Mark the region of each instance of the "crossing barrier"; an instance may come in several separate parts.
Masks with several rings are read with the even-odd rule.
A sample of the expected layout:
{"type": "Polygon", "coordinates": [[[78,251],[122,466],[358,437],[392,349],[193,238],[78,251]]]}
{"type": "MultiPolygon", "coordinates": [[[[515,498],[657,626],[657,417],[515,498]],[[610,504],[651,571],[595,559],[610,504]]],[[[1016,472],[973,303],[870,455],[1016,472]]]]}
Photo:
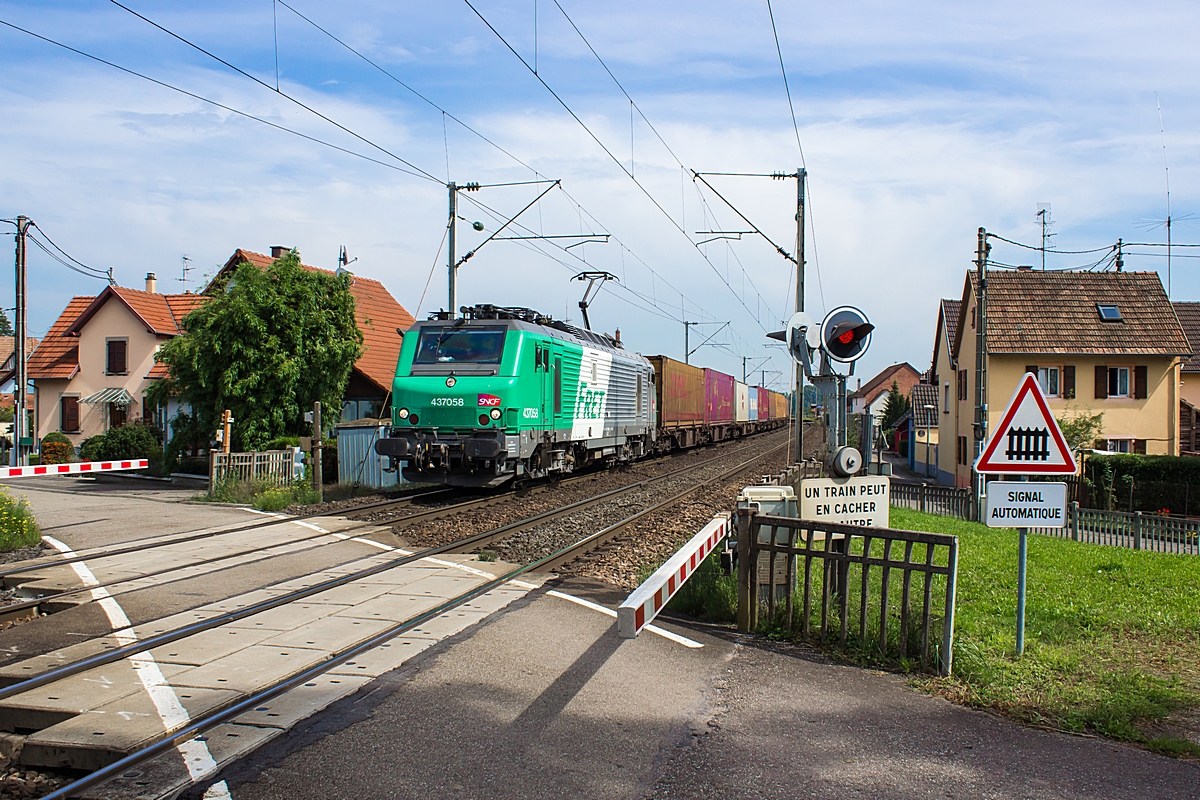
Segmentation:
{"type": "Polygon", "coordinates": [[[634,639],[642,629],[650,623],[705,559],[728,534],[731,528],[729,513],[716,516],[681,549],[635,590],[618,608],[618,636],[623,639],[634,639]]]}
{"type": "Polygon", "coordinates": [[[130,460],[80,462],[19,467],[0,467],[0,479],[52,475],[75,474],[114,471],[144,469],[148,467],[148,459],[134,459],[130,460]]]}

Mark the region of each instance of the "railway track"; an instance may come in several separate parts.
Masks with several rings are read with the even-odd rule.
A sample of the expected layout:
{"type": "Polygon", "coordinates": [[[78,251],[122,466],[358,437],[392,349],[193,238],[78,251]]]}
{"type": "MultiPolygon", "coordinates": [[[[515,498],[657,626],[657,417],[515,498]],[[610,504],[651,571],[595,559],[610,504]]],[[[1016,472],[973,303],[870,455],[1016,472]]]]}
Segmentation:
{"type": "MultiPolygon", "coordinates": [[[[336,531],[317,529],[314,533],[288,539],[272,545],[250,547],[168,566],[163,568],[89,586],[82,586],[29,598],[0,607],[0,622],[27,618],[41,611],[52,612],[78,604],[72,601],[81,597],[92,596],[98,588],[115,597],[146,588],[144,580],[182,573],[180,578],[155,583],[161,586],[195,577],[193,570],[258,555],[236,563],[237,567],[355,540],[354,532],[370,529],[385,521],[409,527],[524,499],[534,495],[562,490],[596,479],[597,474],[616,477],[617,473],[587,473],[563,481],[507,492],[495,493],[383,520],[377,517],[423,501],[454,496],[458,491],[444,488],[411,494],[404,497],[355,506],[348,510],[356,519],[365,514],[370,517],[356,525],[336,531]],[[311,547],[296,550],[296,546],[314,542],[311,547]],[[126,592],[120,588],[132,585],[126,592]]],[[[285,522],[298,523],[329,516],[329,512],[317,512],[294,517],[280,517],[213,531],[207,530],[98,551],[84,552],[64,558],[38,559],[36,563],[0,570],[0,582],[11,589],[16,584],[16,577],[49,568],[138,554],[152,550],[259,530],[285,522]]],[[[568,509],[591,507],[597,501],[567,505],[568,509]]],[[[735,447],[734,453],[757,446],[756,442],[735,447]]],[[[495,541],[495,537],[481,542],[481,547],[495,541]]],[[[688,451],[688,456],[704,451],[688,451]]],[[[646,484],[644,480],[631,485],[646,484]]],[[[548,516],[551,520],[562,514],[548,516]]]]}
{"type": "Polygon", "coordinates": [[[401,552],[364,568],[116,648],[47,671],[0,690],[0,701],[66,680],[82,673],[240,621],[320,595],[440,554],[473,552],[487,546],[522,540],[556,522],[585,515],[605,509],[604,525],[581,536],[578,526],[554,540],[549,553],[535,556],[526,548],[526,557],[503,572],[411,617],[398,621],[362,640],[330,653],[326,660],[258,689],[241,699],[195,716],[187,725],[46,796],[67,797],[95,786],[187,741],[206,730],[240,715],[446,613],[529,573],[552,570],[599,547],[629,525],[719,481],[734,477],[787,445],[780,444],[750,455],[742,447],[716,457],[653,476],[482,532],[410,553],[401,552]]]}

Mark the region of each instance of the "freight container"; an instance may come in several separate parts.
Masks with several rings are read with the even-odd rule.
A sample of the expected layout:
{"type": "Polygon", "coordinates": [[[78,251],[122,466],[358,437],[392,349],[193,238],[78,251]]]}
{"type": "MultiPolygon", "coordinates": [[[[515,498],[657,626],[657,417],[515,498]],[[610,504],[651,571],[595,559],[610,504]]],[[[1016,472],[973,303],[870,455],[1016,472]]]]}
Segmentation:
{"type": "Polygon", "coordinates": [[[773,419],[769,390],[762,387],[757,387],[758,397],[758,416],[760,421],[767,421],[773,419]]]}
{"type": "Polygon", "coordinates": [[[704,424],[706,408],[705,377],[703,369],[682,363],[660,355],[647,357],[655,369],[654,383],[659,417],[658,425],[663,428],[697,427],[704,424]]]}
{"type": "Polygon", "coordinates": [[[774,402],[776,410],[776,417],[780,419],[789,419],[791,416],[789,401],[787,395],[780,393],[774,393],[774,402]]]}
{"type": "Polygon", "coordinates": [[[745,384],[741,382],[736,382],[735,409],[735,422],[740,423],[745,423],[749,421],[749,387],[745,384]]]}
{"type": "Polygon", "coordinates": [[[758,395],[757,387],[748,387],[748,421],[755,422],[759,420],[758,395]]]}
{"type": "Polygon", "coordinates": [[[732,376],[710,369],[705,369],[706,422],[709,426],[727,424],[734,422],[733,406],[734,402],[734,386],[735,380],[732,376]]]}

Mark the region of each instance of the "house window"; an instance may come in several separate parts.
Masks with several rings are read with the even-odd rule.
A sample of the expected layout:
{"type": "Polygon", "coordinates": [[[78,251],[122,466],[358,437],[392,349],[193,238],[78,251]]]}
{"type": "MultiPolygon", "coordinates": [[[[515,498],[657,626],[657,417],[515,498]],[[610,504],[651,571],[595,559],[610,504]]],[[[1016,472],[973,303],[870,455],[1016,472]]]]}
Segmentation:
{"type": "Polygon", "coordinates": [[[1097,308],[1101,321],[1110,322],[1122,321],[1122,315],[1117,305],[1104,305],[1098,304],[1097,308]]]}
{"type": "Polygon", "coordinates": [[[128,341],[123,339],[107,341],[107,374],[112,375],[124,375],[128,373],[127,356],[128,341]]]}
{"type": "Polygon", "coordinates": [[[958,372],[958,398],[960,401],[964,401],[968,399],[968,370],[963,369],[958,372]]]}
{"type": "Polygon", "coordinates": [[[1131,452],[1132,443],[1132,439],[1108,439],[1106,443],[1106,450],[1119,453],[1127,453],[1131,452]]]}
{"type": "Polygon", "coordinates": [[[60,401],[60,430],[64,432],[74,433],[79,431],[79,403],[77,397],[62,397],[60,401]]]}
{"type": "Polygon", "coordinates": [[[1107,382],[1108,380],[1107,393],[1108,397],[1128,397],[1130,393],[1129,390],[1129,368],[1125,367],[1109,367],[1107,371],[1107,382]]]}
{"type": "Polygon", "coordinates": [[[948,381],[944,385],[943,413],[950,414],[950,385],[948,381]]]}
{"type": "Polygon", "coordinates": [[[1060,392],[1060,371],[1058,367],[1039,367],[1037,371],[1038,379],[1041,389],[1046,396],[1059,396],[1060,392]]]}
{"type": "Polygon", "coordinates": [[[109,428],[117,428],[123,426],[127,421],[127,407],[113,403],[109,403],[109,428]]]}

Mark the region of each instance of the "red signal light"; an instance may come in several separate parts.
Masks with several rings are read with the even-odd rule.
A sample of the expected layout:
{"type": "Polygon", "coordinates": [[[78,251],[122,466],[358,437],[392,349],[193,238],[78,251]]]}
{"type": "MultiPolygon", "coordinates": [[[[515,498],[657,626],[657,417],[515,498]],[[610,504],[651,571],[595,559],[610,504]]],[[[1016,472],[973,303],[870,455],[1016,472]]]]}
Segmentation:
{"type": "Polygon", "coordinates": [[[845,344],[849,344],[853,341],[854,337],[854,330],[850,329],[838,336],[837,339],[840,343],[845,344]]]}

